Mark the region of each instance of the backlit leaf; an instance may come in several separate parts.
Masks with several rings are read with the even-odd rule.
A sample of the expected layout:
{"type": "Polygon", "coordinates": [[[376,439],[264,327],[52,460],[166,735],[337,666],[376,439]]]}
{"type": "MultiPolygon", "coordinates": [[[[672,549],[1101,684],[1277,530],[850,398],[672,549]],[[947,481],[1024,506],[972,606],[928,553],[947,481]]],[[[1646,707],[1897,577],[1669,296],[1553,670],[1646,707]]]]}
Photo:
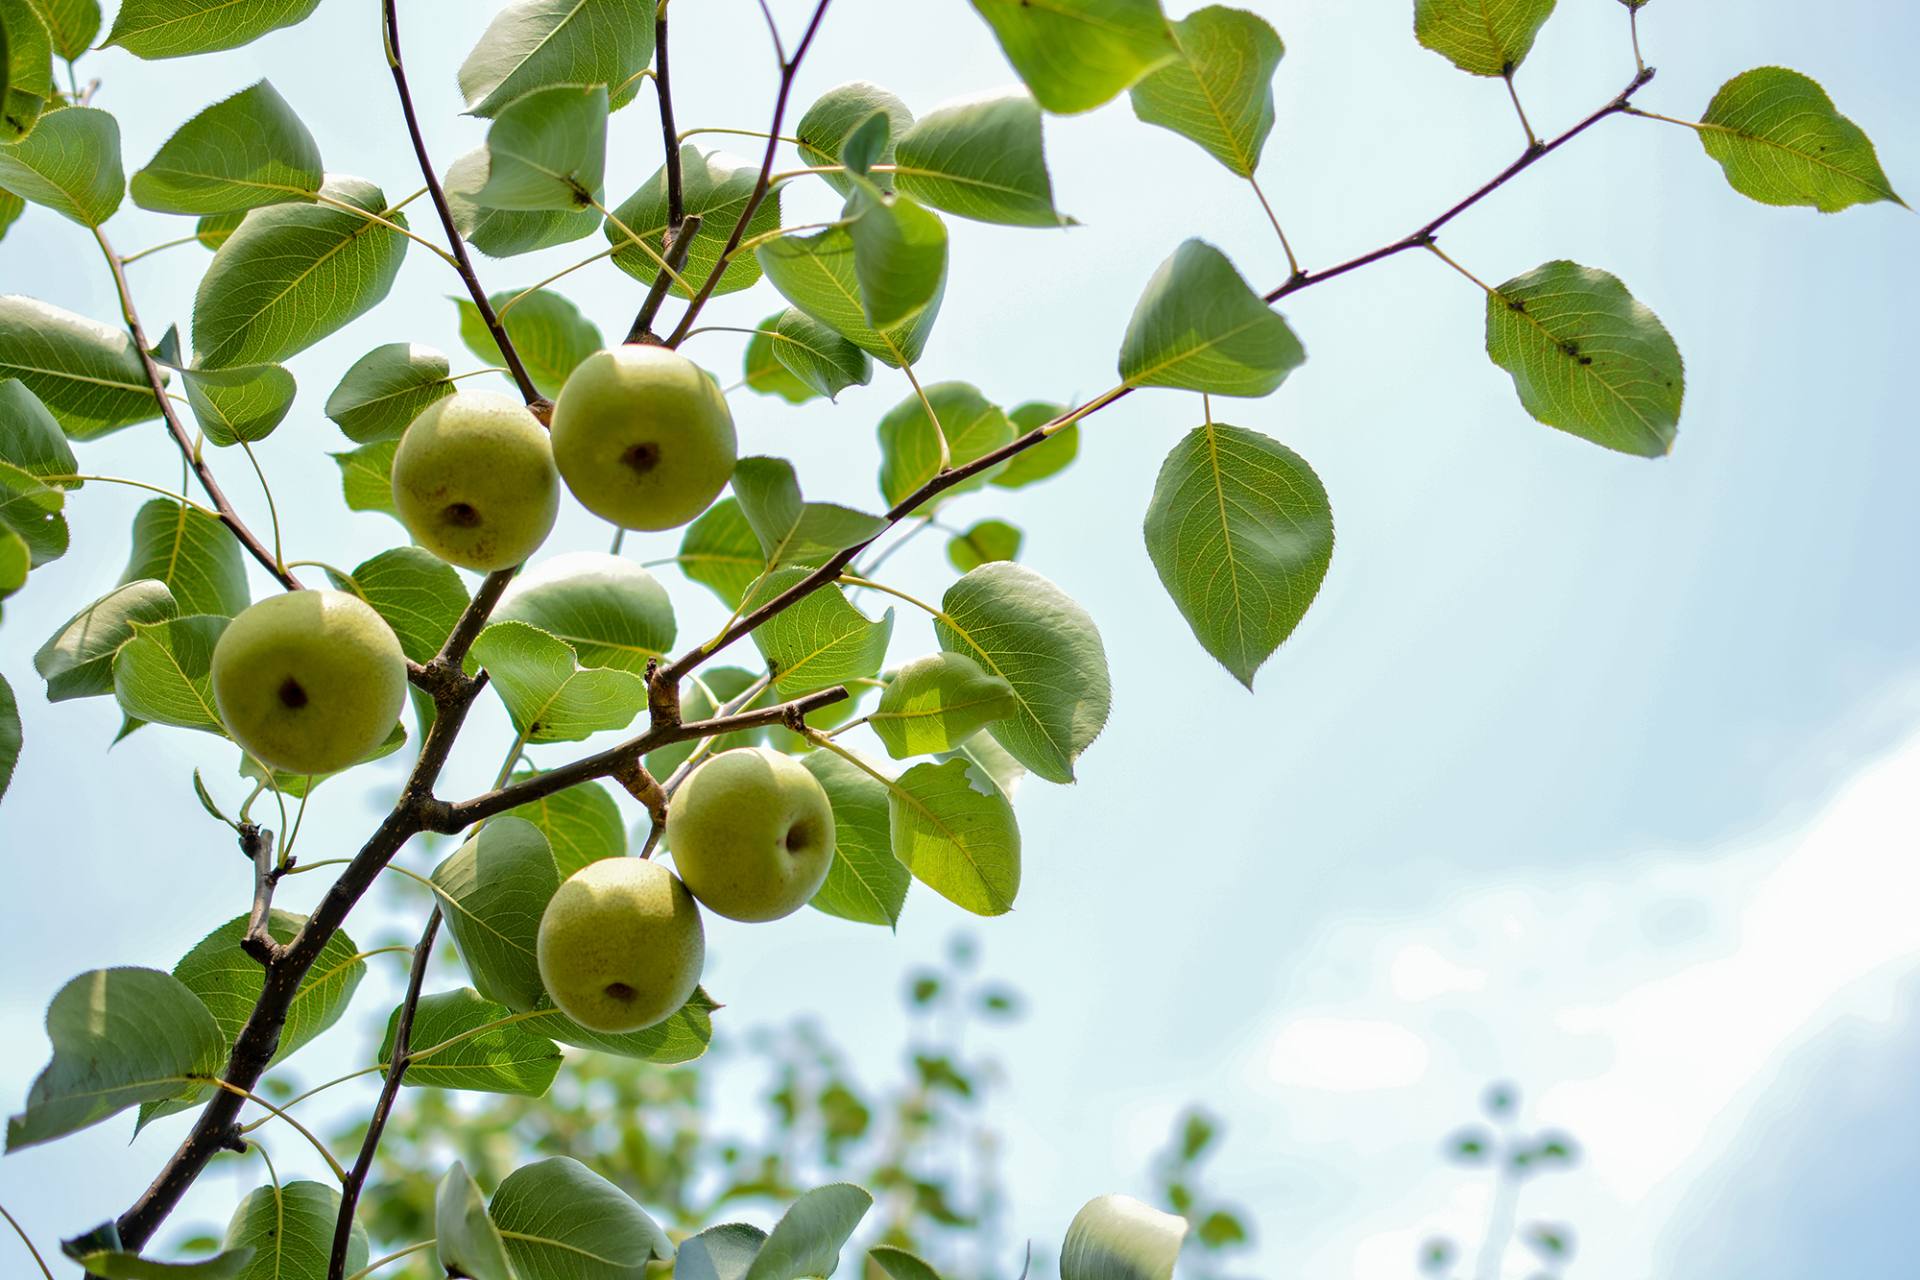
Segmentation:
{"type": "Polygon", "coordinates": [[[1201,240],[1189,239],[1155,271],[1139,301],[1124,338],[1119,364],[1120,377],[1130,386],[1178,388],[1228,396],[1259,397],[1273,392],[1307,355],[1286,322],[1253,292],[1223,254],[1201,240]]]}
{"type": "Polygon", "coordinates": [[[949,652],[925,656],[903,665],[890,680],[868,722],[895,760],[952,750],[986,724],[1012,714],[1016,706],[1011,687],[1004,678],[988,674],[972,658],[949,652]]]}
{"type": "Polygon", "coordinates": [[[40,399],[71,439],[85,441],[161,415],[139,354],[125,331],[26,297],[0,295],[0,378],[17,378],[40,399]]]}
{"type": "Polygon", "coordinates": [[[1176,52],[1158,0],[973,0],[974,7],[990,24],[1011,63],[1046,110],[1064,115],[1089,110],[1107,102],[1176,52]]]}
{"type": "Polygon", "coordinates": [[[1868,136],[1838,111],[1824,89],[1813,79],[1781,67],[1763,67],[1736,76],[1717,92],[1701,121],[1699,137],[1707,153],[1721,164],[1729,184],[1742,194],[1765,204],[1810,206],[1824,212],[1835,212],[1855,204],[1882,201],[1905,204],[1892,188],[1868,136]]]}
{"type": "Polygon", "coordinates": [[[1245,10],[1216,5],[1197,10],[1171,27],[1178,55],[1134,85],[1130,93],[1134,112],[1142,121],[1173,130],[1197,143],[1233,172],[1243,177],[1252,177],[1276,117],[1271,83],[1285,51],[1280,37],[1263,17],[1245,10]]]}
{"type": "MultiPolygon", "coordinates": [[[[548,398],[556,396],[576,365],[605,345],[599,331],[571,301],[544,288],[519,299],[501,319],[509,339],[516,348],[537,388],[548,398]]],[[[461,339],[472,353],[492,366],[504,365],[504,357],[470,299],[456,299],[461,339]]],[[[489,301],[497,312],[517,297],[511,291],[494,294],[489,301]]]]}
{"type": "Polygon", "coordinates": [[[205,109],[176,131],[147,165],[132,176],[131,193],[139,207],[164,212],[199,215],[229,213],[282,202],[310,200],[323,186],[325,174],[317,144],[289,103],[264,80],[205,109]]]}
{"type": "MultiPolygon", "coordinates": [[[[893,612],[890,608],[877,620],[869,619],[850,603],[838,586],[827,585],[814,590],[755,629],[751,636],[773,675],[775,689],[784,697],[793,697],[850,680],[876,676],[883,663],[893,624],[893,612]]],[[[794,567],[773,570],[761,578],[747,594],[744,610],[748,612],[804,579],[811,570],[794,567]]]]}
{"type": "MultiPolygon", "coordinates": [[[[338,1189],[312,1181],[293,1181],[283,1185],[269,1184],[252,1191],[238,1206],[227,1230],[226,1249],[252,1248],[255,1256],[237,1280],[289,1280],[293,1277],[325,1275],[342,1202],[338,1189]]],[[[370,1250],[364,1229],[357,1221],[351,1228],[345,1262],[348,1275],[366,1266],[370,1250]]]]}
{"type": "Polygon", "coordinates": [[[1420,44],[1442,55],[1463,70],[1476,75],[1494,77],[1510,74],[1527,56],[1541,27],[1553,13],[1557,0],[1415,0],[1415,34],[1420,44]]]}
{"type": "MultiPolygon", "coordinates": [[[[671,287],[675,297],[691,297],[718,263],[719,255],[758,183],[758,166],[720,152],[702,152],[693,145],[682,145],[680,152],[685,213],[702,217],[701,226],[689,245],[686,263],[679,272],[685,284],[676,281],[671,287]]],[[[610,245],[618,246],[613,262],[639,281],[651,284],[659,273],[658,257],[664,257],[669,210],[664,166],[615,210],[603,229],[610,245]],[[651,253],[628,242],[628,230],[650,249],[651,253]]],[[[714,291],[718,295],[747,288],[758,281],[762,270],[752,254],[736,253],[714,291]]],[[[743,235],[748,238],[773,231],[780,226],[780,196],[777,189],[769,192],[757,207],[743,235]]]]}
{"type": "Polygon", "coordinates": [[[304,21],[318,6],[320,0],[123,0],[106,43],[119,46],[144,59],[170,58],[234,48],[250,42],[271,31],[304,21]]]}
{"type": "Polygon", "coordinates": [[[582,668],[572,645],[523,621],[503,621],[489,625],[473,646],[472,659],[487,670],[516,724],[533,742],[576,741],[600,730],[627,728],[647,705],[646,681],[628,671],[609,668],[582,668]]]}
{"type": "Polygon", "coordinates": [[[446,356],[432,348],[410,343],[392,343],[375,348],[349,368],[326,402],[325,413],[356,443],[398,438],[420,412],[455,389],[449,378],[450,365],[446,356]]]}
{"type": "Polygon", "coordinates": [[[655,16],[649,8],[623,0],[517,0],[496,15],[459,70],[458,82],[472,115],[495,117],[505,106],[534,91],[558,85],[606,86],[615,110],[632,99],[637,91],[638,77],[653,57],[655,16]]]}
{"type": "Polygon", "coordinates": [[[43,205],[82,225],[97,228],[121,206],[126,184],[121,163],[119,126],[112,115],[97,108],[73,106],[49,111],[40,117],[32,133],[17,142],[0,145],[0,186],[29,202],[43,205]]]}
{"type": "MultiPolygon", "coordinates": [[[[445,1088],[536,1097],[545,1094],[558,1072],[562,1053],[547,1037],[528,1031],[525,1021],[492,1027],[511,1015],[508,1007],[486,1000],[470,988],[423,996],[416,1009],[409,1038],[410,1066],[402,1081],[405,1086],[445,1088]]],[[[389,1019],[379,1054],[382,1064],[392,1061],[398,1008],[389,1019]]]]}
{"type": "Polygon", "coordinates": [[[675,1251],[670,1239],[654,1220],[619,1188],[570,1157],[556,1156],[517,1169],[500,1182],[489,1207],[520,1280],[642,1280],[652,1262],[673,1259],[675,1251]]]}
{"type": "Polygon", "coordinates": [[[548,560],[515,581],[492,616],[495,622],[514,620],[528,623],[568,643],[574,650],[582,666],[614,668],[642,676],[650,659],[663,657],[674,643],[676,628],[672,603],[665,589],[650,572],[631,561],[603,553],[579,551],[548,560]]]}
{"type": "Polygon", "coordinates": [[[121,579],[122,585],[152,578],[168,585],[181,614],[215,614],[232,617],[251,602],[244,564],[238,542],[221,522],[179,502],[156,498],[143,504],[135,516],[131,532],[132,549],[121,579]]]}
{"type": "Polygon", "coordinates": [[[869,354],[896,368],[918,361],[938,313],[941,298],[938,294],[913,317],[887,329],[877,330],[870,326],[863,308],[852,236],[845,227],[837,227],[811,235],[782,237],[760,246],[755,252],[768,278],[789,302],[837,332],[869,354]]]}
{"type": "Polygon", "coordinates": [[[1053,227],[1070,222],[1056,211],[1044,153],[1041,111],[1033,96],[1021,90],[1003,90],[942,105],[913,124],[896,142],[893,176],[899,190],[943,211],[975,220],[1018,226],[1053,227]]]}

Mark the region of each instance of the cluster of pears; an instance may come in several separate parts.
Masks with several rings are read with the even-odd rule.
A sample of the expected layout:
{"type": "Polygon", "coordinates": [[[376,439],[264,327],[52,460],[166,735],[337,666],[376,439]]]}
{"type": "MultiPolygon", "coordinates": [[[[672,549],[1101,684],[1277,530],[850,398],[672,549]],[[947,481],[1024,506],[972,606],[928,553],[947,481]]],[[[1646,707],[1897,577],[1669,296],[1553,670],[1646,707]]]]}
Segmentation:
{"type": "MultiPolygon", "coordinates": [[[[408,425],[393,459],[392,482],[396,511],[416,542],[449,564],[488,573],[522,564],[545,540],[557,519],[561,482],[592,512],[629,530],[662,530],[686,523],[706,509],[729,481],[738,452],[732,415],[715,381],[691,361],[662,347],[636,344],[597,352],[573,370],[552,409],[550,434],[531,410],[503,394],[464,390],[435,401],[408,425]]],[[[228,733],[253,757],[273,769],[299,774],[333,773],[363,760],[388,740],[406,697],[406,658],[390,628],[373,609],[348,592],[318,590],[287,593],[251,606],[235,618],[215,647],[210,673],[216,706],[228,733]]]]}
{"type": "Polygon", "coordinates": [[[653,860],[617,856],[590,863],[563,882],[544,910],[537,936],[537,963],[544,987],[560,1010],[584,1028],[613,1035],[636,1031],[672,1016],[693,994],[704,966],[704,929],[697,903],[730,919],[758,923],[788,916],[811,900],[827,877],[835,851],[834,819],[828,795],[812,773],[793,758],[760,746],[725,751],[704,762],[688,777],[670,805],[665,835],[678,875],[653,860]]]}

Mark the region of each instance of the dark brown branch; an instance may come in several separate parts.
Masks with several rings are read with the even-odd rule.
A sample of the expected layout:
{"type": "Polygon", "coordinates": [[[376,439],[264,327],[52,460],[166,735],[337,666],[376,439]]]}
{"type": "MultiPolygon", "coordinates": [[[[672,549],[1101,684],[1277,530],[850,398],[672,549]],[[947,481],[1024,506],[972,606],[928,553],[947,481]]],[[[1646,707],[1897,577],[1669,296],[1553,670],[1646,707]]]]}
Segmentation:
{"type": "MultiPolygon", "coordinates": [[[[923,506],[930,498],[1043,442],[1063,422],[1076,421],[1132,393],[1133,387],[1121,386],[1065,414],[968,463],[937,474],[886,513],[886,524],[873,538],[835,554],[788,589],[734,620],[716,640],[680,656],[660,671],[663,679],[679,681],[712,656],[823,585],[833,582],[880,534],[923,506]]],[[[1262,296],[1269,303],[1406,251],[1428,245],[1446,225],[1505,185],[1508,181],[1604,119],[1626,110],[1634,94],[1654,77],[1653,68],[1645,68],[1613,100],[1546,144],[1532,147],[1488,182],[1412,233],[1385,246],[1320,272],[1300,271],[1262,296]]]]}
{"type": "Polygon", "coordinates": [[[847,699],[847,689],[837,685],[773,707],[683,724],[652,726],[644,733],[601,752],[459,803],[431,806],[424,816],[428,830],[454,834],[473,824],[581,783],[605,777],[616,777],[646,753],[677,742],[715,737],[728,732],[791,723],[794,718],[847,699]]]}
{"type": "Polygon", "coordinates": [[[666,343],[670,347],[676,347],[685,340],[697,317],[711,296],[745,236],[747,228],[769,191],[773,168],[793,85],[800,66],[820,28],[831,0],[819,0],[803,36],[790,59],[782,57],[780,80],[767,142],[755,187],[741,211],[715,263],[666,343]]]}
{"type": "Polygon", "coordinates": [[[396,0],[383,0],[386,52],[414,153],[459,271],[470,296],[485,325],[495,341],[522,396],[530,406],[542,398],[476,274],[465,242],[457,227],[443,187],[427,149],[417,115],[401,53],[396,0]]]}
{"type": "Polygon", "coordinates": [[[392,1056],[356,1162],[344,1181],[326,1280],[344,1280],[357,1205],[369,1175],[403,1078],[411,1063],[411,1031],[431,953],[442,919],[441,909],[436,904],[414,950],[406,993],[395,1017],[392,1056]]]}
{"type": "Polygon", "coordinates": [[[242,547],[287,590],[299,590],[302,584],[237,514],[179,417],[165,388],[164,373],[149,351],[149,344],[135,306],[122,261],[100,229],[94,228],[94,235],[109,263],[125,323],[171,437],[196,476],[218,516],[242,547]]]}
{"type": "Polygon", "coordinates": [[[627,335],[627,343],[660,342],[652,330],[652,324],[664,302],[674,277],[683,271],[693,242],[703,222],[701,215],[693,215],[684,219],[666,239],[662,256],[666,267],[657,274],[627,335]]]}
{"type": "Polygon", "coordinates": [[[254,895],[248,925],[240,944],[243,952],[264,966],[271,967],[281,950],[270,930],[271,901],[281,875],[273,862],[274,831],[249,822],[241,824],[238,831],[242,851],[251,861],[254,871],[254,895]]]}
{"type": "Polygon", "coordinates": [[[663,137],[669,231],[677,229],[685,217],[683,176],[681,167],[679,139],[674,117],[669,60],[669,38],[667,6],[663,1],[656,12],[655,32],[656,36],[655,84],[659,115],[663,137]]]}

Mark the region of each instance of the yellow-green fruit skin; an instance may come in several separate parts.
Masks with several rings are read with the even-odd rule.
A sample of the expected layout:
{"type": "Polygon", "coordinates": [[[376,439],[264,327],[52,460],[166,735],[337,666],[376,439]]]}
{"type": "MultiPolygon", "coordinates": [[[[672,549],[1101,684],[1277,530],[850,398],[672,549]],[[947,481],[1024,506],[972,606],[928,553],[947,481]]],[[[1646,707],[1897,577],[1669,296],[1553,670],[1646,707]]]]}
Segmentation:
{"type": "Polygon", "coordinates": [[[752,923],[777,919],[795,912],[816,894],[830,870],[835,848],[834,818],[829,797],[810,771],[791,757],[763,748],[743,748],[721,752],[698,767],[685,781],[670,805],[666,837],[676,867],[697,900],[718,914],[752,923]]]}
{"type": "Polygon", "coordinates": [[[614,857],[593,861],[563,882],[544,910],[537,935],[536,956],[542,983],[560,1011],[584,1028],[607,1034],[625,1034],[656,1024],[679,1010],[695,992],[704,965],[704,929],[696,903],[679,877],[657,863],[632,857],[614,857]]]}
{"type": "Polygon", "coordinates": [[[353,594],[331,590],[300,590],[269,597],[245,609],[228,625],[215,646],[210,673],[215,706],[229,734],[249,754],[272,768],[296,774],[325,774],[345,769],[372,754],[391,734],[407,695],[406,659],[396,636],[379,614],[353,594]]]}
{"type": "Polygon", "coordinates": [[[552,414],[552,446],[559,471],[574,496],[590,511],[624,528],[639,530],[665,530],[690,522],[711,504],[730,479],[737,457],[736,432],[727,402],[712,379],[693,362],[661,346],[632,344],[590,355],[569,375],[552,414]]]}
{"type": "Polygon", "coordinates": [[[545,541],[557,518],[560,484],[547,431],[520,401],[494,392],[464,391],[440,399],[419,414],[407,428],[395,454],[392,472],[393,497],[399,517],[418,544],[450,564],[485,573],[520,565],[545,541]]]}

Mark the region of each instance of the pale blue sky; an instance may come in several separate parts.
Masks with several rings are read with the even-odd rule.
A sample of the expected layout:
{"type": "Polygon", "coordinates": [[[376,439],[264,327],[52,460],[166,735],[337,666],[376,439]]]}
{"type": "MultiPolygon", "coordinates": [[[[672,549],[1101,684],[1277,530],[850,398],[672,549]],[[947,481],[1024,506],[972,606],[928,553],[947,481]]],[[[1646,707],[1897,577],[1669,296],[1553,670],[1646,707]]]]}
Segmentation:
{"type": "MultiPolygon", "coordinates": [[[[1086,605],[1102,627],[1116,680],[1115,716],[1070,788],[1022,788],[1027,875],[1016,913],[975,928],[992,966],[1028,991],[1033,1016],[1003,1043],[1014,1230],[1049,1237],[1093,1193],[1129,1189],[1178,1105],[1202,1098],[1231,1126],[1217,1179],[1265,1228],[1249,1275],[1403,1276],[1412,1240],[1475,1213],[1433,1151],[1489,1076],[1521,1079],[1594,1153],[1542,1206],[1587,1228],[1592,1273],[1895,1277],[1914,1246],[1913,1183],[1916,939],[1909,855],[1920,764],[1920,601],[1911,588],[1920,453],[1904,348],[1920,272],[1912,215],[1884,204],[1832,217],[1745,202],[1682,129],[1613,119],[1459,222],[1444,244],[1479,275],[1500,280],[1559,256],[1615,271],[1667,323],[1688,359],[1688,399],[1675,455],[1656,464],[1605,453],[1532,422],[1483,353],[1478,293],[1418,254],[1307,292],[1286,309],[1311,358],[1276,397],[1216,409],[1301,451],[1331,491],[1340,541],[1322,599],[1249,695],[1201,654],[1157,583],[1138,529],[1161,457],[1199,415],[1195,397],[1146,392],[1089,422],[1081,464],[1043,489],[968,498],[955,518],[1004,515],[1028,530],[1028,559],[1086,605]]],[[[118,715],[106,700],[46,706],[28,658],[47,631],[118,577],[132,496],[94,485],[76,503],[74,550],[7,605],[0,666],[20,694],[29,744],[0,823],[18,889],[0,910],[2,1092],[13,1105],[45,1057],[39,1014],[58,983],[86,967],[171,962],[245,901],[244,867],[189,792],[196,763],[236,795],[230,751],[199,735],[149,729],[101,757],[118,715]]],[[[1189,143],[1135,122],[1124,103],[1047,126],[1058,201],[1086,225],[1052,234],[953,223],[954,273],[923,374],[972,380],[1004,404],[1104,390],[1134,297],[1156,264],[1189,234],[1220,244],[1255,283],[1278,283],[1286,264],[1249,191],[1189,143]]],[[[1421,224],[1515,155],[1520,134],[1498,83],[1468,78],[1413,43],[1407,4],[1258,0],[1289,44],[1262,180],[1309,266],[1347,258],[1421,224]]],[[[1905,6],[1838,0],[1815,19],[1787,0],[1754,0],[1739,16],[1657,0],[1643,14],[1652,110],[1695,115],[1728,76],[1776,62],[1813,74],[1875,139],[1896,187],[1920,188],[1920,95],[1908,66],[1920,23],[1905,6]]],[[[267,74],[308,120],[330,165],[404,194],[416,185],[379,50],[376,5],[333,0],[302,28],[187,64],[90,55],[135,168],[194,110],[267,74]]],[[[774,927],[715,926],[709,984],[742,1025],[818,1011],[877,1074],[897,1043],[896,982],[965,920],[917,892],[895,937],[807,914],[774,927]]],[[[294,553],[350,564],[400,538],[383,517],[345,515],[326,450],[344,446],[318,407],[344,367],[373,344],[410,339],[457,352],[450,273],[416,252],[387,304],[294,362],[304,400],[262,452],[294,553]]],[[[1013,79],[987,32],[961,0],[837,0],[796,97],[860,77],[888,84],[918,110],[1013,79]]],[[[127,1151],[120,1121],[0,1162],[0,1198],[48,1241],[125,1207],[178,1134],[163,1123],[127,1151]]],[[[744,449],[792,456],[810,495],[875,506],[873,424],[907,389],[885,370],[871,387],[804,410],[736,394],[744,449]]],[[[675,50],[681,123],[764,127],[770,67],[751,0],[678,0],[675,50]]],[[[1555,132],[1611,96],[1633,71],[1622,9],[1610,0],[1564,0],[1518,80],[1536,126],[1555,132]]],[[[34,212],[0,244],[0,285],[111,321],[107,276],[81,230],[34,212]]],[[[407,53],[442,166],[482,137],[459,110],[451,72],[481,25],[466,0],[409,0],[407,53]]],[[[394,782],[390,768],[322,791],[301,841],[309,859],[357,845],[394,782]]],[[[132,268],[150,327],[187,317],[202,257],[188,248],[132,268]]],[[[335,1048],[302,1055],[307,1078],[363,1063],[399,974],[367,983],[335,1048]]],[[[178,467],[161,432],[139,427],[84,451],[87,467],[168,482],[178,467]]],[[[610,189],[623,197],[659,163],[646,96],[616,121],[610,189]]],[[[630,319],[638,288],[606,266],[573,277],[571,293],[608,333],[630,319]]],[[[446,790],[484,785],[506,740],[500,714],[479,717],[446,790]]],[[[491,288],[528,284],[592,247],[481,266],[491,288]]],[[[932,540],[893,561],[901,584],[937,591],[948,573],[932,540]]],[[[179,234],[173,222],[129,209],[108,228],[124,251],[179,234]]],[[[686,636],[721,621],[708,594],[668,574],[686,636]]],[[[778,305],[769,289],[716,303],[715,322],[752,324],[778,305]]],[[[571,510],[551,548],[599,546],[597,523],[571,510]]],[[[714,334],[689,349],[724,374],[738,367],[735,339],[714,334]]],[[[181,1218],[224,1219],[235,1190],[223,1181],[181,1218]]],[[[900,618],[899,657],[934,647],[924,618],[900,618]]],[[[242,460],[220,457],[230,489],[258,510],[242,460]]],[[[672,554],[671,534],[628,543],[640,559],[672,554]]],[[[792,29],[809,6],[775,0],[792,29]]]]}

